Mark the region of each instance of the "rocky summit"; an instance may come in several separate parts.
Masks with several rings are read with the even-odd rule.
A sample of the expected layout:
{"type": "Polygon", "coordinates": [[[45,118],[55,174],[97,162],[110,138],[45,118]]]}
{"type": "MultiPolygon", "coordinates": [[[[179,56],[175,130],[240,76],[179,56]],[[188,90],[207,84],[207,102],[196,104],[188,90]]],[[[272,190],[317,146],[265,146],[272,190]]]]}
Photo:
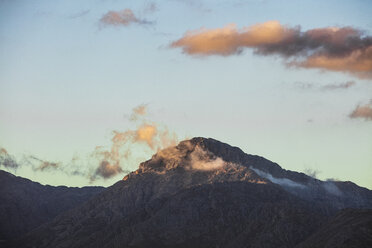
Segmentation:
{"type": "Polygon", "coordinates": [[[279,165],[259,156],[246,154],[240,149],[212,139],[202,138],[194,138],[182,142],[175,146],[160,151],[149,160],[140,164],[137,170],[125,176],[122,180],[82,203],[61,213],[42,225],[30,231],[11,245],[15,247],[76,247],[144,247],[158,248],[171,247],[326,247],[348,247],[347,244],[357,244],[353,247],[372,247],[372,234],[371,215],[372,201],[372,191],[358,186],[352,182],[322,181],[304,174],[283,169],[279,165]],[[344,219],[355,223],[351,231],[344,219]],[[363,235],[356,234],[354,230],[363,230],[363,235]],[[323,232],[328,232],[333,235],[328,237],[323,232]],[[340,234],[345,238],[339,239],[340,234]]]}

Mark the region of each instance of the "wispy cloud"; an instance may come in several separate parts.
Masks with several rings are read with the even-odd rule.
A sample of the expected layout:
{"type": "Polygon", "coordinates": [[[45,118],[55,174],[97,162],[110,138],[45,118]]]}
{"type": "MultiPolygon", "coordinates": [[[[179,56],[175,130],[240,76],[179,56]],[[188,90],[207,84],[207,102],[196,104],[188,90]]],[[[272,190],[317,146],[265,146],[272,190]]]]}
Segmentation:
{"type": "Polygon", "coordinates": [[[130,121],[134,121],[138,120],[139,117],[142,117],[146,115],[147,110],[147,106],[146,104],[142,104],[140,105],[136,106],[138,107],[133,108],[132,113],[130,117],[130,121]]]}
{"type": "Polygon", "coordinates": [[[135,15],[132,10],[127,8],[122,10],[116,11],[109,11],[101,17],[100,22],[103,26],[128,26],[132,24],[144,25],[148,25],[153,24],[153,22],[143,19],[140,18],[135,15]]]}
{"type": "Polygon", "coordinates": [[[135,128],[122,131],[116,130],[112,131],[111,143],[108,147],[102,146],[98,146],[90,153],[85,156],[74,155],[70,161],[60,162],[54,162],[42,159],[33,155],[24,155],[18,159],[8,153],[4,148],[0,147],[0,168],[15,171],[19,168],[24,166],[36,172],[41,173],[47,172],[51,173],[56,172],[71,176],[80,176],[89,180],[92,182],[98,179],[108,179],[122,173],[127,173],[131,170],[130,166],[137,164],[138,160],[162,149],[167,147],[174,146],[178,143],[178,137],[165,126],[148,119],[148,104],[142,104],[133,108],[131,115],[128,117],[130,122],[135,125],[135,128]]]}
{"type": "Polygon", "coordinates": [[[149,2],[145,3],[145,4],[143,8],[143,12],[146,14],[151,14],[157,11],[158,11],[158,7],[156,3],[154,2],[149,2]]]}
{"type": "Polygon", "coordinates": [[[183,4],[194,10],[201,12],[211,12],[211,9],[208,7],[206,5],[203,0],[172,0],[183,4]]]}
{"type": "Polygon", "coordinates": [[[347,89],[355,85],[356,84],[355,81],[348,81],[344,83],[330,84],[328,84],[320,88],[323,90],[334,90],[343,89],[347,89]]]}
{"type": "Polygon", "coordinates": [[[5,148],[1,148],[0,146],[0,167],[5,167],[3,168],[15,170],[20,166],[18,162],[16,161],[14,157],[9,154],[5,148]]]}
{"type": "Polygon", "coordinates": [[[30,166],[30,168],[34,171],[40,171],[59,170],[63,169],[60,166],[61,164],[40,159],[32,155],[23,155],[23,158],[19,159],[17,159],[13,156],[8,153],[5,148],[0,148],[0,167],[2,167],[5,169],[10,169],[15,171],[19,168],[23,166],[30,166]]]}
{"type": "Polygon", "coordinates": [[[134,108],[133,109],[129,119],[132,123],[136,124],[136,128],[123,131],[113,131],[113,135],[111,139],[112,143],[109,149],[100,146],[96,148],[92,155],[98,162],[98,166],[90,177],[92,182],[98,178],[110,178],[120,173],[127,171],[127,167],[124,165],[131,159],[132,151],[139,144],[142,148],[140,149],[148,148],[151,152],[155,152],[167,147],[177,145],[178,139],[175,133],[169,131],[168,128],[155,122],[148,120],[146,116],[148,112],[146,103],[134,108]]]}
{"type": "Polygon", "coordinates": [[[224,56],[228,56],[240,54],[247,48],[254,49],[254,52],[259,55],[277,55],[283,57],[287,66],[306,68],[316,68],[324,70],[346,72],[357,76],[361,78],[372,78],[372,36],[367,36],[360,30],[350,27],[330,27],[314,29],[302,31],[300,26],[290,27],[282,25],[277,21],[270,21],[258,24],[238,29],[235,24],[231,24],[224,27],[215,29],[203,29],[186,32],[183,37],[171,43],[169,47],[178,48],[182,48],[183,52],[188,55],[205,56],[215,55],[224,56]]]}
{"type": "Polygon", "coordinates": [[[223,167],[226,163],[222,158],[218,157],[213,157],[204,150],[198,146],[196,146],[192,153],[190,155],[190,164],[192,169],[197,170],[205,171],[216,170],[223,167]]]}
{"type": "Polygon", "coordinates": [[[314,83],[305,82],[297,81],[298,82],[294,82],[294,86],[296,89],[305,90],[309,90],[314,88],[314,83]]]}
{"type": "Polygon", "coordinates": [[[68,16],[70,19],[74,19],[82,17],[90,13],[90,11],[88,8],[87,10],[83,10],[79,12],[72,14],[68,16]]]}
{"type": "Polygon", "coordinates": [[[299,82],[299,81],[294,83],[294,86],[299,89],[304,90],[315,90],[326,91],[341,90],[345,90],[350,88],[356,85],[356,82],[354,81],[348,81],[340,83],[332,83],[321,86],[319,86],[315,83],[307,82],[299,82]]]}
{"type": "Polygon", "coordinates": [[[310,168],[306,168],[304,171],[305,174],[313,178],[318,178],[318,176],[321,172],[318,170],[310,168]]]}
{"type": "Polygon", "coordinates": [[[370,102],[364,105],[358,105],[349,116],[351,118],[361,118],[363,119],[372,121],[372,99],[370,102]]]}
{"type": "Polygon", "coordinates": [[[305,188],[306,186],[300,183],[296,182],[293,181],[287,178],[278,178],[274,177],[269,173],[262,171],[256,168],[250,167],[250,168],[260,176],[265,178],[269,180],[273,183],[278,184],[284,186],[290,187],[305,188]]]}
{"type": "MultiPolygon", "coordinates": [[[[41,159],[34,156],[29,156],[29,159],[33,160],[31,163],[34,171],[40,171],[53,170],[60,169],[60,163],[52,162],[44,160],[41,159]]],[[[29,160],[28,160],[29,162],[31,161],[29,160]]]]}

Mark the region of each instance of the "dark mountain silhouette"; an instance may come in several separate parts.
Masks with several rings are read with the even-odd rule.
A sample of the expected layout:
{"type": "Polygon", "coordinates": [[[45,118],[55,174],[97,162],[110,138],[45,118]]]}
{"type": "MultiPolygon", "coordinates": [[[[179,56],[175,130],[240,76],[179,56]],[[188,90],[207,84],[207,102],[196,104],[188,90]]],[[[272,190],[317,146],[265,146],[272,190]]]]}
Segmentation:
{"type": "Polygon", "coordinates": [[[372,209],[346,209],[340,211],[340,212],[311,236],[299,245],[298,248],[311,248],[315,247],[320,248],[332,247],[347,248],[368,248],[372,247],[372,209]]]}
{"type": "MultiPolygon", "coordinates": [[[[233,147],[213,139],[193,138],[178,145],[160,151],[149,160],[140,164],[139,168],[115,184],[81,205],[59,215],[51,221],[30,232],[15,243],[15,247],[185,247],[294,247],[300,244],[307,248],[305,241],[314,242],[309,237],[321,237],[318,233],[343,208],[372,208],[372,191],[358,186],[350,182],[328,182],[319,180],[301,173],[285,170],[277,164],[258,156],[246,154],[237,147],[233,147]]],[[[337,226],[333,229],[337,234],[337,226]]],[[[353,239],[359,236],[349,236],[353,239]]]]}
{"type": "Polygon", "coordinates": [[[15,176],[7,172],[0,170],[0,246],[6,242],[16,239],[35,228],[46,222],[51,220],[59,214],[86,201],[103,190],[103,187],[94,187],[72,188],[61,186],[57,187],[49,186],[45,186],[31,181],[27,179],[15,176]]]}

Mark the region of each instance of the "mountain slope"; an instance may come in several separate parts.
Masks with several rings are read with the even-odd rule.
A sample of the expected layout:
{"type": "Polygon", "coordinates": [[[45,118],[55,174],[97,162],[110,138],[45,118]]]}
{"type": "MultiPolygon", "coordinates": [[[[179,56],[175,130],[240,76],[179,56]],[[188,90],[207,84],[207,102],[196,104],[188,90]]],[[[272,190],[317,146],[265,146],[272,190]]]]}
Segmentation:
{"type": "Polygon", "coordinates": [[[273,238],[266,247],[292,247],[309,235],[318,228],[324,217],[311,209],[302,201],[273,185],[262,185],[239,181],[235,182],[220,182],[187,188],[155,199],[146,194],[149,189],[135,189],[139,185],[134,185],[132,189],[125,190],[124,182],[119,182],[115,186],[81,207],[58,217],[51,223],[34,231],[18,245],[22,247],[29,245],[36,247],[193,247],[229,247],[265,247],[268,238],[273,238]],[[130,198],[133,189],[138,197],[130,198]],[[248,239],[252,245],[245,246],[248,239]],[[112,199],[121,198],[121,202],[112,199]],[[112,195],[104,194],[111,191],[112,195]],[[126,191],[121,193],[114,190],[126,191]]]}
{"type": "Polygon", "coordinates": [[[368,190],[349,183],[335,182],[324,182],[310,177],[304,174],[285,170],[275,163],[260,157],[246,154],[239,149],[212,139],[196,138],[183,142],[177,146],[161,150],[149,160],[140,164],[139,169],[131,173],[120,181],[82,205],[58,216],[51,222],[32,231],[17,243],[17,247],[177,247],[210,247],[293,247],[308,237],[340,209],[346,207],[359,207],[372,208],[372,193],[368,190]]]}
{"type": "Polygon", "coordinates": [[[372,247],[372,209],[346,209],[341,211],[334,217],[311,236],[299,245],[298,248],[311,248],[315,247],[320,248],[334,247],[343,248],[368,248],[372,247]]]}
{"type": "Polygon", "coordinates": [[[0,243],[9,240],[16,239],[42,224],[52,219],[59,214],[86,201],[100,192],[105,188],[99,187],[68,188],[64,186],[55,187],[51,186],[45,186],[31,181],[27,179],[15,176],[7,172],[0,170],[0,243]]]}

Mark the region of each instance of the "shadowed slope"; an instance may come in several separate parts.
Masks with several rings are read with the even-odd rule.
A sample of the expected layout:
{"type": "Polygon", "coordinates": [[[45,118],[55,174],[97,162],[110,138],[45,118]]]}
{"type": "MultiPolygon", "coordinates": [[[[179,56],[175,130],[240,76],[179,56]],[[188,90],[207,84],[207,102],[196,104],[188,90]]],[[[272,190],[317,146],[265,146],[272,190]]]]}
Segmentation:
{"type": "Polygon", "coordinates": [[[63,186],[55,187],[47,185],[45,186],[31,181],[27,179],[15,176],[7,172],[0,170],[0,239],[2,242],[18,238],[28,232],[42,224],[52,219],[59,214],[86,201],[103,190],[103,187],[94,187],[72,188],[63,186]]]}
{"type": "Polygon", "coordinates": [[[298,248],[310,248],[314,247],[321,248],[335,247],[342,248],[368,248],[372,247],[372,209],[346,209],[341,211],[334,217],[317,231],[313,235],[298,246],[298,248]]]}

